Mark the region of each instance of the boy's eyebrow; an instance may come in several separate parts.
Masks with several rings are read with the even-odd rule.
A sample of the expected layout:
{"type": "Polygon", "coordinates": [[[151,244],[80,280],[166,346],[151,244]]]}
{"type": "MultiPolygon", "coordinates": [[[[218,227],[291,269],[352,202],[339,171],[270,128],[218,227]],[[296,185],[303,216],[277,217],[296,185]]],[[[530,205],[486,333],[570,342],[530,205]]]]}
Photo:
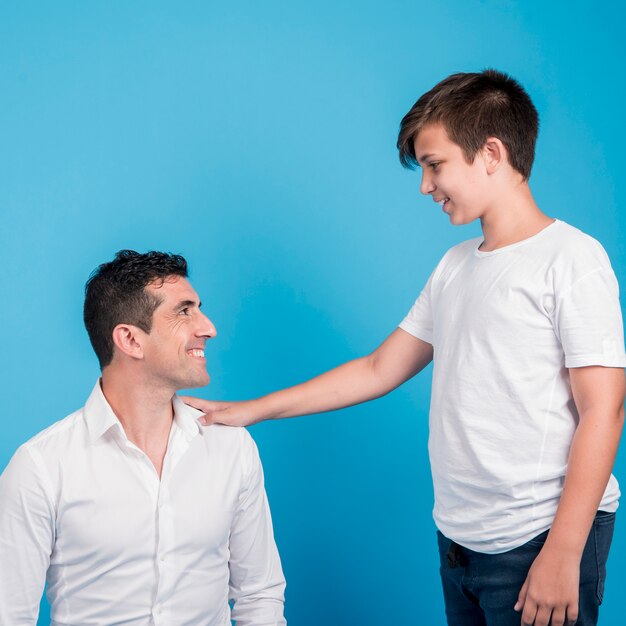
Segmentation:
{"type": "Polygon", "coordinates": [[[418,159],[417,160],[418,164],[420,164],[424,161],[434,156],[433,154],[429,153],[426,154],[416,158],[418,159]]]}

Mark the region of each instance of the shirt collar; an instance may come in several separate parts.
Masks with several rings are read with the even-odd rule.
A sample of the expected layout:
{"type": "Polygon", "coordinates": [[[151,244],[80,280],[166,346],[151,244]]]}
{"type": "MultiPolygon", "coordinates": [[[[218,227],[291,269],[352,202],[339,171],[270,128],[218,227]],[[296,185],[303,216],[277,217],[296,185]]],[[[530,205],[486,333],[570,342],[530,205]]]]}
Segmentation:
{"type": "Polygon", "coordinates": [[[186,404],[176,395],[173,396],[174,420],[177,426],[181,428],[181,429],[189,439],[198,434],[203,432],[198,422],[198,418],[203,415],[203,412],[192,407],[186,404]]]}
{"type": "MultiPolygon", "coordinates": [[[[125,434],[120,422],[107,401],[102,391],[100,378],[96,383],[84,407],[84,413],[90,441],[93,444],[108,431],[112,428],[117,428],[125,438],[125,434]]],[[[204,413],[187,405],[175,395],[173,398],[174,420],[177,426],[184,432],[188,439],[203,432],[197,420],[204,413]]]]}

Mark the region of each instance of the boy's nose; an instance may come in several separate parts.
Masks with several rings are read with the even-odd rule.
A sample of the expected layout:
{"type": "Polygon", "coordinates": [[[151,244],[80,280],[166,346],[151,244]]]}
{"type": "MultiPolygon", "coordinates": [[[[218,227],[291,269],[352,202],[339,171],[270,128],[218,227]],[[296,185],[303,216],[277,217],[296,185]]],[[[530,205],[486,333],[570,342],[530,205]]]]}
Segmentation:
{"type": "Polygon", "coordinates": [[[420,187],[420,193],[427,195],[433,192],[435,188],[434,184],[432,182],[431,178],[428,174],[427,171],[423,170],[422,175],[420,187]]]}

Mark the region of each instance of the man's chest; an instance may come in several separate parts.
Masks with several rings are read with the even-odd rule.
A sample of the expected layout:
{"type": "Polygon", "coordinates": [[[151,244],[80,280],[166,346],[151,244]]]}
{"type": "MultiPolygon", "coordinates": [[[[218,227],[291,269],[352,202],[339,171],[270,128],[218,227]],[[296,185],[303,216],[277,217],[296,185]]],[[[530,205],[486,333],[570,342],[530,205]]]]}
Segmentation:
{"type": "Polygon", "coordinates": [[[237,465],[217,464],[199,450],[189,449],[171,469],[166,458],[160,481],[149,459],[133,451],[123,451],[114,447],[94,451],[65,464],[60,476],[57,498],[56,537],[51,563],[72,567],[74,563],[98,563],[107,562],[119,564],[143,561],[147,564],[168,554],[171,562],[185,568],[184,554],[195,554],[225,553],[228,548],[229,533],[239,494],[240,479],[237,465]]]}

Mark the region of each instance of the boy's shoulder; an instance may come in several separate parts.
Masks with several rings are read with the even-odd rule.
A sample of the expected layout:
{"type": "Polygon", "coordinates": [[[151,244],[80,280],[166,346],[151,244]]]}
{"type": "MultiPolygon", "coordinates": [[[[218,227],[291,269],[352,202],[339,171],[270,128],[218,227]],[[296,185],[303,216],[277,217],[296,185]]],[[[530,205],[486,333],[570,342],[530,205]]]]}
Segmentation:
{"type": "Polygon", "coordinates": [[[547,257],[553,262],[557,262],[561,259],[575,258],[582,260],[595,258],[599,261],[608,262],[608,257],[602,245],[593,237],[566,222],[557,219],[550,226],[529,238],[485,254],[478,249],[484,238],[478,237],[465,240],[449,248],[443,256],[440,262],[442,264],[453,264],[470,256],[485,257],[510,250],[514,250],[521,255],[535,256],[540,255],[547,257]]]}
{"type": "MultiPolygon", "coordinates": [[[[555,270],[561,269],[576,274],[597,269],[611,267],[609,257],[600,242],[590,235],[575,227],[557,219],[549,235],[539,242],[544,257],[555,270]]],[[[537,251],[532,248],[528,249],[529,255],[537,251]]]]}
{"type": "Polygon", "coordinates": [[[469,256],[473,255],[483,241],[483,237],[477,237],[475,238],[467,239],[453,246],[447,250],[441,258],[439,265],[453,264],[469,256]]]}

